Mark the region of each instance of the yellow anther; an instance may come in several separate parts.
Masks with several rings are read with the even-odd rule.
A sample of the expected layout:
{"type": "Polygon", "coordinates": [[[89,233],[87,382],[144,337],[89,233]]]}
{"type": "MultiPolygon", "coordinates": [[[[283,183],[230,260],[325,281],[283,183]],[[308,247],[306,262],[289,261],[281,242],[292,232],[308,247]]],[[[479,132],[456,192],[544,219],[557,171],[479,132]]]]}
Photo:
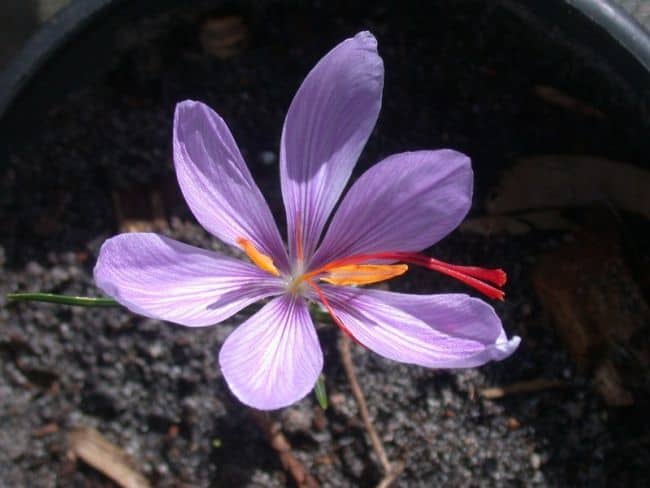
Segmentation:
{"type": "Polygon", "coordinates": [[[403,264],[389,265],[373,265],[344,265],[333,268],[327,270],[327,274],[320,277],[320,280],[330,284],[342,286],[359,285],[365,285],[384,281],[404,274],[408,269],[408,265],[403,264]]]}
{"type": "Polygon", "coordinates": [[[276,276],[280,276],[280,273],[274,265],[273,260],[268,256],[258,251],[251,242],[244,238],[239,237],[236,241],[237,243],[250,260],[261,269],[276,276]]]}

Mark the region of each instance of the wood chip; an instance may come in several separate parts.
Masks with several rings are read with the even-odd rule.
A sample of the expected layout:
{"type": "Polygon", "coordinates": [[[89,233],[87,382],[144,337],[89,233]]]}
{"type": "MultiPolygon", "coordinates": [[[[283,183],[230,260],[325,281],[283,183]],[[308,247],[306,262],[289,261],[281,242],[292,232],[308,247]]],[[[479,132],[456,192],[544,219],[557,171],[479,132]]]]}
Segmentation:
{"type": "Polygon", "coordinates": [[[237,16],[225,16],[221,17],[212,17],[205,20],[202,25],[200,31],[200,42],[205,52],[219,59],[224,60],[234,56],[241,51],[247,42],[248,34],[248,30],[242,18],[237,16]]]}
{"type": "Polygon", "coordinates": [[[569,95],[554,87],[546,85],[535,85],[533,91],[538,97],[550,104],[584,115],[597,118],[604,118],[605,116],[603,112],[594,106],[589,104],[584,101],[569,95]]]}
{"type": "Polygon", "coordinates": [[[506,427],[510,430],[516,430],[520,428],[521,424],[519,420],[513,417],[509,417],[506,421],[506,427]]]}
{"type": "Polygon", "coordinates": [[[597,389],[605,401],[607,405],[617,407],[630,406],[634,404],[634,398],[632,394],[622,386],[624,381],[614,363],[610,360],[606,360],[599,365],[594,375],[594,381],[597,389]]]}
{"type": "Polygon", "coordinates": [[[532,380],[524,381],[511,384],[506,386],[486,388],[479,391],[480,396],[486,399],[498,399],[513,394],[518,394],[535,392],[550,389],[563,388],[567,386],[564,381],[550,379],[538,378],[532,380]]]}
{"type": "Polygon", "coordinates": [[[43,437],[54,434],[54,433],[58,432],[59,428],[58,424],[54,422],[50,422],[35,430],[32,435],[38,438],[43,437]]]}
{"type": "Polygon", "coordinates": [[[140,232],[163,231],[168,228],[162,195],[158,189],[150,186],[138,186],[123,190],[114,190],[112,194],[113,206],[118,228],[120,232],[140,232]]]}
{"type": "Polygon", "coordinates": [[[137,472],[133,467],[128,457],[122,449],[110,442],[94,429],[88,428],[80,428],[68,433],[69,457],[78,458],[102,473],[123,488],[147,488],[151,486],[146,478],[137,472]]]}
{"type": "Polygon", "coordinates": [[[631,273],[625,261],[617,234],[617,223],[604,214],[597,219],[601,228],[585,228],[575,236],[574,241],[548,253],[539,259],[532,273],[533,286],[544,308],[550,315],[557,332],[577,366],[586,374],[594,374],[596,387],[607,404],[612,406],[629,405],[632,401],[632,389],[647,389],[646,377],[650,369],[650,343],[647,332],[650,327],[650,309],[640,288],[631,273]],[[605,225],[607,217],[612,221],[605,225]]]}
{"type": "Polygon", "coordinates": [[[589,205],[596,203],[608,204],[620,209],[650,218],[650,172],[631,164],[594,157],[563,155],[545,155],[520,160],[512,169],[505,174],[494,197],[487,202],[488,212],[494,214],[503,214],[534,209],[546,209],[556,207],[575,207],[589,205]]]}
{"type": "Polygon", "coordinates": [[[459,227],[460,231],[465,233],[481,235],[486,237],[505,234],[510,235],[522,235],[528,233],[533,229],[558,231],[569,230],[575,227],[573,223],[563,217],[559,211],[533,211],[512,215],[490,215],[467,219],[459,227]]]}

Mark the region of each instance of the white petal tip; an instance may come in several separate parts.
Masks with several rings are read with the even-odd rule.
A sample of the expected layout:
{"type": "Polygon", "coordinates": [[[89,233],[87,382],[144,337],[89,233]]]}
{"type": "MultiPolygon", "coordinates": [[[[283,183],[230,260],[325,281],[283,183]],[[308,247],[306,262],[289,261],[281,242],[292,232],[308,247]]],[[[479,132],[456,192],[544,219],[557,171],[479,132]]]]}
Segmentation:
{"type": "Polygon", "coordinates": [[[494,355],[493,360],[502,360],[508,357],[514,353],[519,346],[521,342],[521,338],[518,336],[513,336],[509,341],[499,342],[494,345],[494,355]]]}
{"type": "Polygon", "coordinates": [[[355,35],[353,39],[363,45],[367,48],[371,49],[376,50],[377,46],[377,40],[373,34],[369,31],[361,31],[355,35]]]}

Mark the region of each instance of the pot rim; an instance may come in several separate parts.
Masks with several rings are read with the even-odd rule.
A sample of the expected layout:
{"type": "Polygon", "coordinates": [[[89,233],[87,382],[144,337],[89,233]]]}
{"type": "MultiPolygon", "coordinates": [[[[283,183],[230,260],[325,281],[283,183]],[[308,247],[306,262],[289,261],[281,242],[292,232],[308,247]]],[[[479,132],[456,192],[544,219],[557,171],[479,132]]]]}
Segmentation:
{"type": "MultiPolygon", "coordinates": [[[[88,0],[74,1],[64,8],[43,24],[29,39],[20,51],[11,59],[0,73],[0,118],[2,118],[9,107],[25,86],[52,55],[57,51],[69,40],[103,12],[124,2],[124,0],[88,0]]],[[[604,29],[612,38],[619,43],[650,73],[650,34],[629,14],[612,0],[563,0],[577,10],[594,23],[604,29]]]]}
{"type": "Polygon", "coordinates": [[[650,33],[633,17],[613,0],[564,0],[570,5],[578,10],[595,23],[603,28],[642,64],[646,71],[650,72],[650,33]]]}
{"type": "Polygon", "coordinates": [[[72,36],[80,31],[102,12],[109,7],[121,2],[123,0],[90,0],[74,1],[62,9],[45,22],[28,40],[22,48],[9,60],[4,69],[0,71],[0,118],[4,116],[6,110],[23,88],[39,70],[52,54],[59,50],[72,36]]]}

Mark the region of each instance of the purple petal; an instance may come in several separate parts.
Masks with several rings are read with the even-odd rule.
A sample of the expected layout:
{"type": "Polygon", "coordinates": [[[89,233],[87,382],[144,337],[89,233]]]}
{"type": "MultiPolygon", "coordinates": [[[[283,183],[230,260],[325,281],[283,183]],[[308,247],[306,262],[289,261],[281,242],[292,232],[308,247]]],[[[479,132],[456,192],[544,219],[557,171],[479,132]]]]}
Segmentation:
{"type": "Polygon", "coordinates": [[[247,167],[228,127],[221,117],[207,106],[199,102],[187,100],[178,104],[175,110],[173,143],[176,174],[183,194],[191,210],[202,226],[224,242],[235,246],[238,238],[246,238],[260,251],[273,259],[277,267],[287,269],[286,253],[278,230],[269,208],[247,167]]]}
{"type": "Polygon", "coordinates": [[[314,386],[323,365],[323,356],[313,324],[305,300],[294,295],[284,295],[273,300],[230,334],[224,343],[219,354],[219,362],[224,376],[232,392],[245,404],[261,410],[271,410],[287,406],[299,400],[309,393],[314,386]]]}
{"type": "Polygon", "coordinates": [[[365,172],[349,190],[335,214],[321,246],[314,257],[311,267],[316,267],[334,259],[351,255],[387,251],[416,252],[431,246],[457,227],[467,213],[471,205],[473,175],[469,158],[454,150],[438,150],[401,153],[388,157],[365,172]]]}
{"type": "Polygon", "coordinates": [[[306,77],[291,104],[284,124],[280,152],[280,167],[283,198],[287,214],[289,248],[292,256],[296,257],[296,236],[301,233],[303,251],[306,261],[311,256],[320,238],[322,230],[347,181],[356,162],[376,122],[380,108],[383,85],[383,63],[377,52],[377,40],[368,32],[362,32],[344,41],[322,58],[306,77]]]}
{"type": "Polygon", "coordinates": [[[459,368],[479,366],[489,361],[503,359],[512,354],[519,344],[521,338],[515,337],[508,340],[498,317],[490,306],[480,300],[461,294],[425,295],[412,295],[363,289],[323,286],[323,290],[336,313],[355,338],[365,346],[384,357],[401,362],[437,368],[459,368]]]}
{"type": "Polygon", "coordinates": [[[215,324],[227,318],[247,306],[263,298],[282,293],[284,286],[279,279],[250,264],[201,249],[152,233],[119,234],[108,240],[102,245],[94,273],[95,284],[110,296],[133,312],[152,318],[173,322],[187,326],[205,326],[215,324]]]}

